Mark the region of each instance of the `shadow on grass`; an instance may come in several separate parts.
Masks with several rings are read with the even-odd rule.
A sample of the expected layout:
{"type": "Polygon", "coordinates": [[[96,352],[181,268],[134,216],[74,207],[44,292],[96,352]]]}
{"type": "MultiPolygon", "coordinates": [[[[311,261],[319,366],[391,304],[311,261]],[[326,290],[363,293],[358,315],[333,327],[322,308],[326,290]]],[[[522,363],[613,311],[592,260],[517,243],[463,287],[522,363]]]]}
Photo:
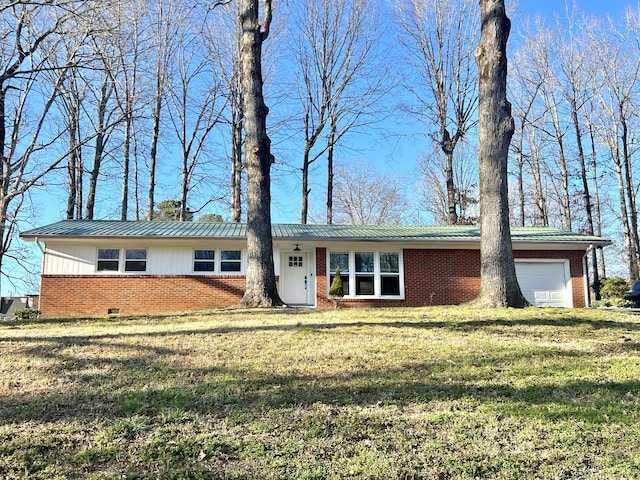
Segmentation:
{"type": "MultiPolygon", "coordinates": [[[[79,335],[59,336],[48,338],[44,338],[40,336],[14,336],[4,338],[0,337],[0,343],[25,342],[53,342],[65,345],[71,343],[86,345],[105,339],[140,337],[152,337],[231,334],[235,333],[291,331],[302,329],[316,330],[320,331],[347,328],[370,327],[377,327],[405,329],[443,329],[453,331],[479,331],[483,329],[499,327],[507,328],[538,327],[545,326],[561,328],[581,327],[585,326],[595,329],[609,329],[624,332],[640,331],[640,322],[627,322],[611,320],[595,320],[576,316],[559,319],[555,318],[537,318],[525,319],[459,320],[455,319],[444,321],[395,321],[381,320],[377,322],[355,320],[346,322],[334,321],[323,323],[318,322],[281,324],[226,326],[215,326],[199,329],[176,330],[169,328],[165,331],[137,333],[109,333],[84,336],[79,335]]],[[[528,333],[522,332],[523,336],[528,333]]]]}
{"type": "MultiPolygon", "coordinates": [[[[585,327],[626,332],[640,330],[640,324],[619,320],[599,320],[573,313],[518,319],[509,318],[428,320],[429,310],[415,310],[422,315],[414,321],[398,318],[392,311],[380,321],[358,320],[322,322],[315,311],[277,309],[266,325],[242,325],[237,317],[233,326],[214,325],[205,328],[178,330],[169,323],[158,325],[159,331],[136,333],[120,332],[85,335],[39,336],[0,337],[0,349],[9,344],[22,356],[42,358],[53,361],[45,375],[67,379],[66,391],[49,393],[34,399],[0,391],[0,424],[27,421],[34,422],[112,420],[138,415],[159,415],[168,410],[179,410],[227,419],[255,417],[268,410],[306,407],[318,403],[337,406],[373,407],[387,405],[428,404],[432,402],[452,402],[452,407],[495,409],[498,413],[553,421],[564,419],[594,423],[625,423],[640,416],[637,400],[640,382],[635,379],[622,382],[590,381],[561,381],[542,375],[535,385],[516,386],[525,376],[536,377],[535,366],[521,378],[492,380],[492,374],[517,362],[525,364],[532,355],[552,363],[562,356],[591,359],[601,354],[551,348],[526,353],[505,349],[482,356],[469,356],[474,368],[462,371],[446,359],[439,362],[415,362],[398,368],[374,370],[363,364],[352,373],[336,375],[268,375],[239,367],[193,368],[173,368],[166,357],[189,353],[164,346],[153,346],[130,339],[138,337],[181,337],[195,335],[231,335],[239,333],[343,329],[369,327],[396,329],[437,329],[459,331],[521,327],[585,327]],[[110,356],[88,358],[69,352],[68,347],[114,348],[110,356]],[[276,322],[283,314],[299,321],[295,323],[276,322]],[[118,358],[116,351],[131,352],[118,358]]],[[[617,353],[637,354],[640,344],[631,340],[610,345],[617,353]]],[[[246,310],[224,311],[224,316],[247,315],[246,310]]],[[[263,317],[266,311],[260,310],[254,313],[263,317]]],[[[221,318],[219,311],[211,319],[221,318]]]]}
{"type": "MultiPolygon", "coordinates": [[[[30,353],[61,359],[60,368],[50,373],[61,374],[66,367],[71,385],[84,385],[65,392],[53,393],[30,399],[22,399],[18,396],[0,395],[0,424],[19,422],[91,421],[102,420],[109,422],[134,415],[159,416],[168,411],[180,411],[201,415],[211,415],[232,423],[256,419],[269,410],[305,408],[315,404],[376,408],[391,405],[401,408],[410,405],[448,402],[451,410],[490,409],[499,414],[553,421],[568,420],[596,424],[603,423],[626,424],[640,415],[637,394],[640,389],[640,381],[636,379],[622,382],[574,381],[559,383],[557,379],[545,379],[534,385],[518,386],[509,381],[487,382],[487,377],[511,363],[528,358],[531,354],[506,351],[486,358],[474,357],[474,368],[464,370],[451,365],[450,361],[416,363],[393,369],[369,370],[364,367],[355,372],[333,375],[267,375],[246,369],[225,367],[207,368],[171,368],[157,361],[159,356],[176,353],[168,349],[149,348],[144,356],[131,359],[94,359],[71,358],[40,348],[30,353]],[[110,367],[109,373],[82,373],[95,366],[110,367]]],[[[544,352],[535,352],[536,362],[546,356],[550,362],[562,356],[581,358],[591,356],[584,352],[551,349],[544,352]]],[[[531,376],[533,369],[522,376],[531,376]]]]}

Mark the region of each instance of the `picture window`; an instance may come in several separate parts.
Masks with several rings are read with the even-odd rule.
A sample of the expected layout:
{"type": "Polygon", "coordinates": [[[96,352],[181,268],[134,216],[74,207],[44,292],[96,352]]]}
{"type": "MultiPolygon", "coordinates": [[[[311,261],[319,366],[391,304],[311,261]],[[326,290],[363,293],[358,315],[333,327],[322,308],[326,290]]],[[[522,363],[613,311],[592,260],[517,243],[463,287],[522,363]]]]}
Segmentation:
{"type": "Polygon", "coordinates": [[[401,272],[401,252],[381,252],[363,251],[361,252],[329,252],[328,286],[332,284],[337,269],[339,269],[343,282],[344,295],[354,297],[362,296],[371,297],[402,297],[404,289],[401,272]]]}

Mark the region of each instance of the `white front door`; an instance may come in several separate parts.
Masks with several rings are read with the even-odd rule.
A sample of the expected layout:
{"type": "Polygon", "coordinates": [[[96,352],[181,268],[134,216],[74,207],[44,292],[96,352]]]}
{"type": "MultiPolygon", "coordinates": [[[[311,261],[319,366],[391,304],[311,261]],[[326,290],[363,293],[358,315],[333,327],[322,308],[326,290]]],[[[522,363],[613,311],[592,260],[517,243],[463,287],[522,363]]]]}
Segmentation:
{"type": "Polygon", "coordinates": [[[310,284],[308,262],[308,257],[306,252],[289,252],[284,254],[282,268],[280,278],[280,287],[282,300],[289,305],[308,305],[308,295],[310,284]]]}

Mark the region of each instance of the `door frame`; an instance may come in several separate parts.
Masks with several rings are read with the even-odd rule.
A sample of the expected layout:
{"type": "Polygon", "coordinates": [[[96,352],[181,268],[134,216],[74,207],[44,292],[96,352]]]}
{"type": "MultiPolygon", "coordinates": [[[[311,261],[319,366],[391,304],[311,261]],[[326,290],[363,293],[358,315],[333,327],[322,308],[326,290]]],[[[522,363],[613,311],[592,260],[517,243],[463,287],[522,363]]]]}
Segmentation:
{"type": "Polygon", "coordinates": [[[287,288],[286,277],[289,270],[288,262],[289,256],[304,255],[306,259],[305,265],[303,267],[306,278],[306,297],[304,303],[292,303],[291,306],[315,306],[315,267],[315,256],[312,251],[305,249],[300,249],[299,251],[289,248],[280,252],[280,285],[282,300],[286,303],[287,288]]]}

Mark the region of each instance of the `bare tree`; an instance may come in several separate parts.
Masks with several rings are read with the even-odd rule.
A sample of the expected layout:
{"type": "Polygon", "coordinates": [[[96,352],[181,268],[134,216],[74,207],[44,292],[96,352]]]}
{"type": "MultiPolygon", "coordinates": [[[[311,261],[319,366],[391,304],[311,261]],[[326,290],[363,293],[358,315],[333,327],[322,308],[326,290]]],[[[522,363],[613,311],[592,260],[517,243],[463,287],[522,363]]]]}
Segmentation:
{"type": "Polygon", "coordinates": [[[378,14],[374,6],[366,0],[313,0],[298,4],[296,23],[301,25],[296,42],[296,59],[300,82],[298,89],[302,107],[304,140],[302,169],[302,184],[301,223],[307,223],[311,190],[309,182],[312,164],[327,154],[327,224],[332,222],[333,182],[333,167],[336,143],[353,128],[373,121],[381,98],[388,89],[388,75],[384,75],[381,60],[375,54],[375,48],[380,38],[380,28],[377,22],[378,14]]]}
{"type": "MultiPolygon", "coordinates": [[[[592,104],[594,93],[591,73],[594,65],[590,53],[592,43],[588,40],[587,36],[582,34],[576,35],[576,31],[583,32],[594,28],[593,22],[583,19],[583,25],[576,25],[572,15],[567,32],[568,38],[560,43],[559,56],[561,60],[561,67],[558,78],[563,97],[570,107],[570,116],[576,143],[582,188],[583,205],[586,215],[586,233],[592,236],[596,234],[594,215],[594,198],[591,194],[591,178],[589,171],[590,166],[597,172],[597,164],[588,162],[584,144],[589,140],[582,122],[585,118],[589,119],[591,112],[587,110],[592,104]]],[[[597,257],[597,249],[591,250],[592,267],[591,272],[593,293],[596,300],[600,300],[600,284],[597,257]]],[[[593,183],[597,194],[597,182],[593,183]]]]}
{"type": "Polygon", "coordinates": [[[82,218],[83,198],[83,178],[84,168],[81,129],[82,114],[87,93],[78,68],[72,68],[63,82],[63,92],[58,103],[60,110],[60,115],[68,134],[69,148],[70,152],[67,163],[68,184],[69,188],[67,198],[66,219],[82,218]]]}
{"type": "Polygon", "coordinates": [[[521,292],[516,276],[510,232],[507,180],[507,166],[509,146],[514,130],[514,122],[511,113],[511,105],[506,98],[507,68],[506,46],[512,24],[506,14],[504,0],[480,0],[481,20],[481,31],[480,42],[475,54],[479,75],[480,193],[481,215],[481,290],[478,302],[489,307],[523,307],[528,304],[521,292]]]}
{"type": "Polygon", "coordinates": [[[349,223],[355,225],[370,225],[401,224],[405,220],[407,211],[407,200],[403,194],[405,183],[395,174],[379,175],[369,162],[360,161],[351,164],[347,167],[343,166],[337,169],[337,179],[335,193],[336,201],[335,211],[337,223],[349,223]]]}
{"type": "Polygon", "coordinates": [[[174,0],[159,0],[149,6],[156,17],[152,19],[154,38],[153,42],[155,59],[153,72],[154,80],[154,86],[151,119],[152,117],[152,135],[150,147],[148,197],[148,220],[154,220],[156,176],[158,153],[158,148],[164,108],[168,89],[170,60],[175,45],[175,41],[178,37],[179,22],[173,21],[178,2],[174,0]]]}
{"type": "Polygon", "coordinates": [[[100,79],[95,89],[91,89],[94,97],[95,107],[95,119],[90,118],[92,128],[95,132],[95,138],[93,142],[93,156],[91,169],[89,172],[89,183],[84,218],[94,220],[96,201],[98,190],[98,181],[103,170],[103,163],[107,155],[107,150],[113,130],[113,125],[119,123],[117,119],[118,115],[115,109],[110,107],[115,85],[111,76],[104,68],[100,73],[100,79]]]}
{"type": "MultiPolygon", "coordinates": [[[[536,131],[536,126],[539,120],[539,115],[536,111],[535,107],[541,87],[545,80],[535,69],[528,68],[531,62],[529,57],[530,51],[528,42],[525,47],[516,52],[514,74],[512,78],[512,92],[515,97],[513,112],[514,117],[518,120],[517,141],[516,145],[512,145],[515,156],[518,198],[518,221],[521,226],[526,226],[527,208],[527,197],[525,193],[525,165],[539,162],[539,150],[535,141],[536,131]]],[[[542,207],[544,212],[544,197],[540,188],[536,188],[536,205],[542,207]]],[[[536,181],[536,187],[541,186],[536,181]]],[[[535,178],[539,179],[539,175],[535,178]]]]}
{"type": "Polygon", "coordinates": [[[44,177],[59,166],[70,154],[67,131],[54,119],[55,111],[54,104],[63,89],[64,82],[73,65],[76,54],[86,39],[89,24],[79,20],[83,14],[88,21],[95,7],[92,2],[67,1],[51,2],[43,0],[16,1],[0,6],[0,35],[6,46],[0,49],[0,230],[0,279],[5,275],[2,264],[6,254],[10,251],[22,209],[27,202],[28,191],[39,185],[44,177]],[[63,40],[67,43],[65,48],[60,48],[63,40]]]}
{"type": "Polygon", "coordinates": [[[456,187],[454,181],[454,152],[457,145],[476,124],[476,113],[478,102],[476,73],[472,52],[477,43],[478,23],[477,0],[395,0],[397,16],[404,33],[401,41],[408,55],[408,61],[415,74],[408,79],[405,86],[413,95],[418,104],[409,110],[430,125],[436,125],[439,131],[432,136],[446,156],[444,173],[447,197],[448,222],[454,224],[458,222],[458,206],[456,202],[456,187]]]}
{"type": "Polygon", "coordinates": [[[247,239],[248,257],[245,293],[242,300],[243,306],[256,307],[266,307],[283,305],[277,291],[273,258],[273,244],[271,228],[271,212],[270,171],[274,158],[271,152],[271,142],[267,132],[266,122],[268,109],[264,102],[262,67],[262,43],[267,39],[272,19],[272,0],[264,0],[264,17],[260,21],[259,8],[261,2],[257,0],[236,0],[240,2],[239,17],[242,28],[241,67],[245,120],[245,138],[247,181],[247,239]]]}
{"type": "MultiPolygon", "coordinates": [[[[430,214],[435,222],[439,224],[449,224],[446,184],[443,180],[445,159],[440,148],[429,154],[425,154],[418,162],[418,172],[420,179],[417,188],[417,193],[420,207],[430,214]]],[[[458,150],[458,159],[454,165],[454,181],[456,186],[456,202],[459,208],[458,219],[458,224],[475,224],[479,221],[478,201],[478,168],[475,148],[466,148],[464,144],[458,150]]]]}
{"type": "Polygon", "coordinates": [[[172,84],[168,93],[170,108],[169,117],[180,147],[181,163],[181,219],[186,220],[189,204],[188,197],[196,170],[202,161],[211,132],[222,120],[227,101],[223,87],[223,75],[219,73],[220,57],[214,40],[209,37],[210,32],[204,29],[204,23],[198,23],[194,18],[183,17],[181,23],[183,27],[177,41],[179,45],[172,60],[174,67],[172,84]]]}
{"type": "MultiPolygon", "coordinates": [[[[598,39],[599,48],[594,52],[599,63],[600,77],[606,88],[596,89],[599,94],[597,99],[601,139],[608,149],[617,182],[619,208],[617,213],[623,228],[629,274],[632,279],[640,278],[640,238],[638,232],[636,194],[638,187],[635,183],[633,175],[633,145],[635,114],[638,106],[635,95],[640,81],[640,62],[628,63],[629,56],[636,54],[640,39],[638,32],[639,22],[635,21],[633,15],[629,14],[626,19],[624,29],[618,33],[616,41],[598,39]]],[[[591,32],[595,42],[598,31],[591,32]]]]}
{"type": "Polygon", "coordinates": [[[242,221],[243,209],[242,203],[244,160],[243,162],[244,140],[243,129],[244,125],[243,94],[241,80],[241,61],[240,57],[241,41],[241,29],[239,11],[239,2],[230,2],[216,4],[219,6],[224,5],[220,10],[218,29],[219,41],[223,59],[224,67],[221,72],[224,76],[228,108],[227,121],[230,131],[230,143],[231,147],[230,158],[230,199],[231,221],[236,223],[242,221]]]}

